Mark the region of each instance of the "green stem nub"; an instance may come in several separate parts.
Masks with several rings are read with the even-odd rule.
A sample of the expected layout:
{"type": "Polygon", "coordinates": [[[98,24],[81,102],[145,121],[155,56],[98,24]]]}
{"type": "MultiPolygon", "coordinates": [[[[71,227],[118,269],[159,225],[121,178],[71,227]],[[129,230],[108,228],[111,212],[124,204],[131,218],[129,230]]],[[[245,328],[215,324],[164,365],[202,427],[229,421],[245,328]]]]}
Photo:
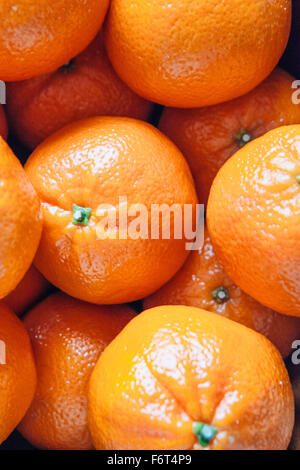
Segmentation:
{"type": "Polygon", "coordinates": [[[222,286],[218,287],[210,293],[215,301],[220,304],[224,303],[229,300],[230,297],[229,292],[225,287],[222,286]]]}
{"type": "Polygon", "coordinates": [[[75,59],[72,59],[60,67],[60,70],[64,73],[68,73],[74,69],[75,67],[75,59]]]}
{"type": "Polygon", "coordinates": [[[299,185],[300,183],[300,175],[297,175],[296,178],[297,183],[298,182],[299,185]]]}
{"type": "Polygon", "coordinates": [[[244,129],[241,129],[239,133],[235,135],[236,140],[237,140],[240,147],[241,148],[244,146],[252,140],[252,138],[251,134],[244,129]]]}
{"type": "Polygon", "coordinates": [[[194,422],[192,426],[193,426],[193,431],[202,447],[207,447],[218,432],[218,428],[215,427],[201,422],[194,422]]]}
{"type": "Polygon", "coordinates": [[[73,214],[72,223],[76,225],[80,225],[84,226],[88,225],[89,218],[91,214],[91,208],[86,208],[73,204],[73,214]]]}

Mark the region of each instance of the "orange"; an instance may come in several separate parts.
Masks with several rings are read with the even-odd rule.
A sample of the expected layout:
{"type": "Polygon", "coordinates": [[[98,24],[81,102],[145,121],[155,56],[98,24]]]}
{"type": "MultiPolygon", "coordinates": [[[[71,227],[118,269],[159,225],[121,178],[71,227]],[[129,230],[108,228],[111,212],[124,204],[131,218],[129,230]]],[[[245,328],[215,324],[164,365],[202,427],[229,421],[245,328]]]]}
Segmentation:
{"type": "Polygon", "coordinates": [[[288,446],[294,422],[294,407],[292,390],[284,364],[278,351],[265,337],[244,326],[220,316],[194,307],[178,306],[163,306],[148,310],[134,318],[106,349],[96,364],[91,377],[89,391],[88,419],[94,446],[99,449],[161,450],[178,449],[182,450],[213,449],[284,449],[288,446]]]}
{"type": "Polygon", "coordinates": [[[271,129],[284,125],[296,124],[300,123],[300,106],[294,105],[291,98],[292,86],[294,78],[287,73],[280,69],[276,69],[264,82],[246,95],[226,103],[204,108],[186,109],[165,108],[160,121],[159,127],[179,148],[187,159],[194,177],[197,191],[200,202],[206,204],[212,182],[218,171],[225,161],[248,142],[264,134],[271,129]]]}
{"type": "Polygon", "coordinates": [[[300,252],[300,124],[278,128],[251,142],[239,151],[225,163],[216,176],[209,196],[207,212],[208,227],[216,253],[230,278],[242,289],[262,304],[283,314],[300,316],[300,274],[299,270],[300,252]]]}
{"type": "Polygon", "coordinates": [[[32,265],[16,288],[9,294],[3,298],[3,302],[13,310],[18,316],[23,314],[36,303],[44,298],[51,288],[51,286],[48,282],[34,266],[32,265]]]}
{"type": "Polygon", "coordinates": [[[24,322],[30,336],[36,361],[38,381],[35,397],[25,417],[20,424],[19,429],[24,437],[39,448],[64,450],[86,450],[92,448],[87,422],[87,386],[91,372],[99,356],[108,344],[134,315],[133,309],[126,306],[97,306],[85,303],[67,296],[61,293],[57,293],[48,297],[25,316],[24,322]]]}
{"type": "Polygon", "coordinates": [[[46,0],[40,0],[36,3],[29,0],[0,0],[0,15],[2,19],[0,29],[0,79],[6,81],[21,80],[52,71],[61,66],[84,49],[96,35],[102,24],[109,4],[109,0],[56,0],[50,2],[46,0]]]}
{"type": "Polygon", "coordinates": [[[36,384],[36,373],[33,355],[28,335],[22,323],[17,317],[6,305],[1,302],[0,305],[0,444],[5,440],[18,424],[25,414],[34,396],[36,384]]]}
{"type": "Polygon", "coordinates": [[[166,284],[160,289],[149,297],[145,299],[143,304],[145,308],[149,308],[161,305],[182,305],[193,306],[217,313],[253,329],[266,336],[279,350],[284,358],[290,354],[293,341],[300,338],[300,318],[281,315],[257,302],[245,293],[230,280],[216,256],[207,231],[205,231],[204,244],[200,251],[193,251],[179,272],[166,284]]]}
{"type": "MultiPolygon", "coordinates": [[[[33,152],[26,164],[26,171],[42,201],[44,224],[42,239],[35,260],[36,266],[47,279],[68,294],[86,301],[102,304],[121,303],[136,300],[152,293],[172,277],[187,258],[186,241],[184,235],[180,240],[174,237],[176,219],[170,221],[170,237],[165,239],[157,232],[158,238],[154,239],[148,226],[151,219],[151,204],[165,204],[171,206],[176,202],[182,210],[184,204],[190,204],[193,210],[197,201],[194,185],[187,163],[178,149],[159,131],[149,124],[132,119],[119,117],[98,117],[71,124],[47,139],[33,152]],[[128,231],[124,227],[121,218],[127,223],[128,231]],[[115,224],[104,221],[115,218],[115,224]]],[[[192,222],[193,215],[191,210],[184,220],[192,222]]],[[[168,213],[162,219],[167,220],[168,213]]]]}
{"type": "Polygon", "coordinates": [[[284,50],[288,40],[291,22],[291,0],[253,0],[246,2],[242,0],[183,0],[158,0],[150,2],[143,0],[112,0],[107,23],[107,48],[110,59],[119,76],[137,93],[149,100],[168,106],[187,108],[208,106],[233,99],[247,93],[267,77],[277,64],[284,50]]]}
{"type": "Polygon", "coordinates": [[[152,105],[135,94],[121,81],[114,71],[104,50],[103,37],[101,32],[86,50],[63,66],[53,72],[26,80],[7,84],[7,108],[12,128],[21,141],[30,148],[34,148],[47,137],[67,124],[88,117],[98,115],[120,115],[147,120],[152,109],[152,105]]]}
{"type": "Polygon", "coordinates": [[[39,243],[42,229],[42,217],[39,199],[20,163],[6,143],[0,137],[0,217],[2,221],[0,235],[0,298],[4,297],[12,291],[20,282],[31,265],[39,243]]]}

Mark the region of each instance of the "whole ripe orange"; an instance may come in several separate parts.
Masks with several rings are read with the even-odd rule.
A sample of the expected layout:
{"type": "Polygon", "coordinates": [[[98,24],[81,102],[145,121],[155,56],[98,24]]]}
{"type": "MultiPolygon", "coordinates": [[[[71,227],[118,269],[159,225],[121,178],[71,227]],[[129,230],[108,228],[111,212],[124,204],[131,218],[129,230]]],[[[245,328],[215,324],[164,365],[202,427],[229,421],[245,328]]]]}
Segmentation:
{"type": "Polygon", "coordinates": [[[288,446],[294,422],[294,406],[292,390],[284,364],[278,351],[265,337],[244,326],[215,314],[197,308],[182,306],[163,306],[148,310],[134,318],[106,349],[98,361],[91,376],[89,391],[88,420],[94,445],[97,449],[183,449],[284,449],[288,446]]]}
{"type": "Polygon", "coordinates": [[[183,266],[173,278],[159,290],[144,300],[143,304],[145,308],[149,308],[162,305],[182,305],[193,306],[217,313],[257,331],[267,337],[279,350],[283,357],[287,357],[291,351],[293,341],[300,337],[300,318],[282,315],[262,305],[246,294],[228,277],[216,256],[207,230],[205,230],[204,244],[200,251],[193,251],[183,266]]]}
{"type": "Polygon", "coordinates": [[[19,316],[23,314],[31,308],[35,304],[43,298],[49,293],[51,289],[51,285],[49,283],[36,268],[32,265],[16,288],[5,297],[3,298],[3,302],[13,310],[19,316]]]}
{"type": "MultiPolygon", "coordinates": [[[[176,219],[170,221],[170,238],[163,239],[157,231],[158,238],[154,239],[151,231],[155,223],[149,228],[151,217],[151,204],[165,204],[171,206],[176,202],[182,210],[184,204],[190,204],[194,210],[197,200],[194,185],[187,163],[175,145],[160,132],[149,124],[133,119],[118,117],[98,117],[71,124],[47,139],[33,152],[26,164],[26,171],[41,199],[44,216],[44,226],[42,238],[35,261],[37,267],[48,280],[68,294],[83,300],[101,304],[122,303],[136,300],[152,293],[171,278],[187,258],[185,234],[181,240],[174,237],[175,228],[182,229],[182,224],[175,227],[176,219]],[[121,218],[127,222],[127,231],[121,218]]],[[[186,225],[192,221],[194,215],[192,210],[185,218],[186,225]]],[[[169,213],[165,212],[162,219],[167,221],[169,213]]]]}
{"type": "Polygon", "coordinates": [[[0,7],[1,24],[0,29],[0,79],[6,81],[23,80],[41,74],[50,72],[61,66],[84,49],[96,35],[102,24],[109,4],[109,0],[56,0],[50,2],[46,0],[40,0],[36,3],[29,0],[19,0],[9,1],[1,0],[0,7]]]}
{"type": "Polygon", "coordinates": [[[0,298],[4,297],[12,291],[20,282],[29,268],[32,262],[39,244],[42,228],[42,214],[40,205],[40,201],[35,191],[19,161],[2,138],[0,138],[0,217],[2,221],[0,236],[0,298]]]}
{"type": "Polygon", "coordinates": [[[107,345],[134,316],[133,310],[127,306],[96,306],[72,298],[61,293],[55,293],[43,301],[25,316],[24,323],[30,335],[37,367],[38,384],[34,399],[26,415],[19,426],[22,435],[34,445],[40,448],[64,450],[84,450],[91,449],[92,445],[87,424],[87,387],[91,372],[99,356],[107,345]]]}
{"type": "Polygon", "coordinates": [[[200,202],[206,204],[212,182],[220,168],[230,156],[250,141],[264,134],[271,129],[284,125],[300,124],[300,107],[293,104],[291,97],[294,78],[281,69],[276,69],[266,80],[253,90],[244,96],[228,102],[206,108],[184,109],[166,108],[163,113],[158,127],[176,144],[183,153],[189,163],[195,182],[198,195],[200,202]]]}
{"type": "Polygon", "coordinates": [[[17,317],[2,301],[0,304],[0,444],[5,440],[18,424],[25,414],[34,396],[36,384],[36,373],[33,355],[28,335],[22,323],[17,317]]]}
{"type": "Polygon", "coordinates": [[[68,63],[53,72],[27,80],[7,83],[7,108],[11,125],[19,139],[30,148],[34,148],[47,137],[65,125],[77,120],[98,115],[120,115],[147,120],[152,109],[152,105],[138,96],[121,81],[114,71],[106,55],[103,42],[103,35],[101,32],[87,49],[68,63]]]}
{"type": "Polygon", "coordinates": [[[242,289],[261,303],[281,313],[288,315],[300,316],[300,274],[299,270],[300,250],[300,124],[278,128],[251,142],[227,161],[217,174],[210,192],[207,211],[208,228],[217,255],[231,279],[242,289]]]}
{"type": "Polygon", "coordinates": [[[240,0],[185,0],[145,2],[144,0],[112,0],[107,23],[107,48],[110,59],[119,76],[137,93],[150,100],[164,105],[187,108],[208,106],[233,99],[250,91],[269,75],[276,65],[285,48],[289,36],[291,20],[291,0],[254,0],[247,2],[240,0]]]}

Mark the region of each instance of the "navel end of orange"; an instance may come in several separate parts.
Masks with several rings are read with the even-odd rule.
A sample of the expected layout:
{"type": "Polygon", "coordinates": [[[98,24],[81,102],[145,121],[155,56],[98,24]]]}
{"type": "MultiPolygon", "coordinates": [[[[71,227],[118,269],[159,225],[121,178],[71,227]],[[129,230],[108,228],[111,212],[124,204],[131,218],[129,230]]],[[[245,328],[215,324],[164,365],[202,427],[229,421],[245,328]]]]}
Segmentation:
{"type": "Polygon", "coordinates": [[[210,444],[211,440],[215,437],[219,429],[215,427],[201,422],[194,422],[192,426],[193,426],[193,431],[202,447],[206,447],[210,444]]]}
{"type": "Polygon", "coordinates": [[[225,302],[229,300],[230,297],[228,289],[227,289],[223,286],[219,286],[211,292],[212,298],[219,304],[225,303],[225,302]]]}
{"type": "Polygon", "coordinates": [[[244,146],[252,140],[252,136],[251,133],[244,129],[241,129],[240,132],[235,135],[235,139],[236,139],[238,143],[240,148],[244,147],[244,146]]]}
{"type": "Polygon", "coordinates": [[[91,208],[86,208],[73,204],[73,214],[72,223],[75,225],[80,225],[84,226],[88,225],[88,223],[91,213],[91,208]]]}

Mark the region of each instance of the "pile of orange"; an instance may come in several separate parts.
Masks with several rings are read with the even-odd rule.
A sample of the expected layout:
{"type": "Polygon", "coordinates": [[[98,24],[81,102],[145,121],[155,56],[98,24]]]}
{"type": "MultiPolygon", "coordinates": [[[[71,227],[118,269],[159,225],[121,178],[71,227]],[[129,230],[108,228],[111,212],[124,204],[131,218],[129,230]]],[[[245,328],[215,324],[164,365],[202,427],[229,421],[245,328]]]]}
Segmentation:
{"type": "Polygon", "coordinates": [[[296,78],[277,66],[289,39],[292,15],[292,0],[183,0],[147,2],[143,0],[74,0],[60,1],[0,0],[0,96],[7,98],[0,108],[0,383],[0,444],[10,447],[14,429],[35,448],[54,450],[280,450],[300,448],[299,378],[300,374],[300,109],[296,78]],[[290,378],[284,360],[294,364],[290,378]]]}

